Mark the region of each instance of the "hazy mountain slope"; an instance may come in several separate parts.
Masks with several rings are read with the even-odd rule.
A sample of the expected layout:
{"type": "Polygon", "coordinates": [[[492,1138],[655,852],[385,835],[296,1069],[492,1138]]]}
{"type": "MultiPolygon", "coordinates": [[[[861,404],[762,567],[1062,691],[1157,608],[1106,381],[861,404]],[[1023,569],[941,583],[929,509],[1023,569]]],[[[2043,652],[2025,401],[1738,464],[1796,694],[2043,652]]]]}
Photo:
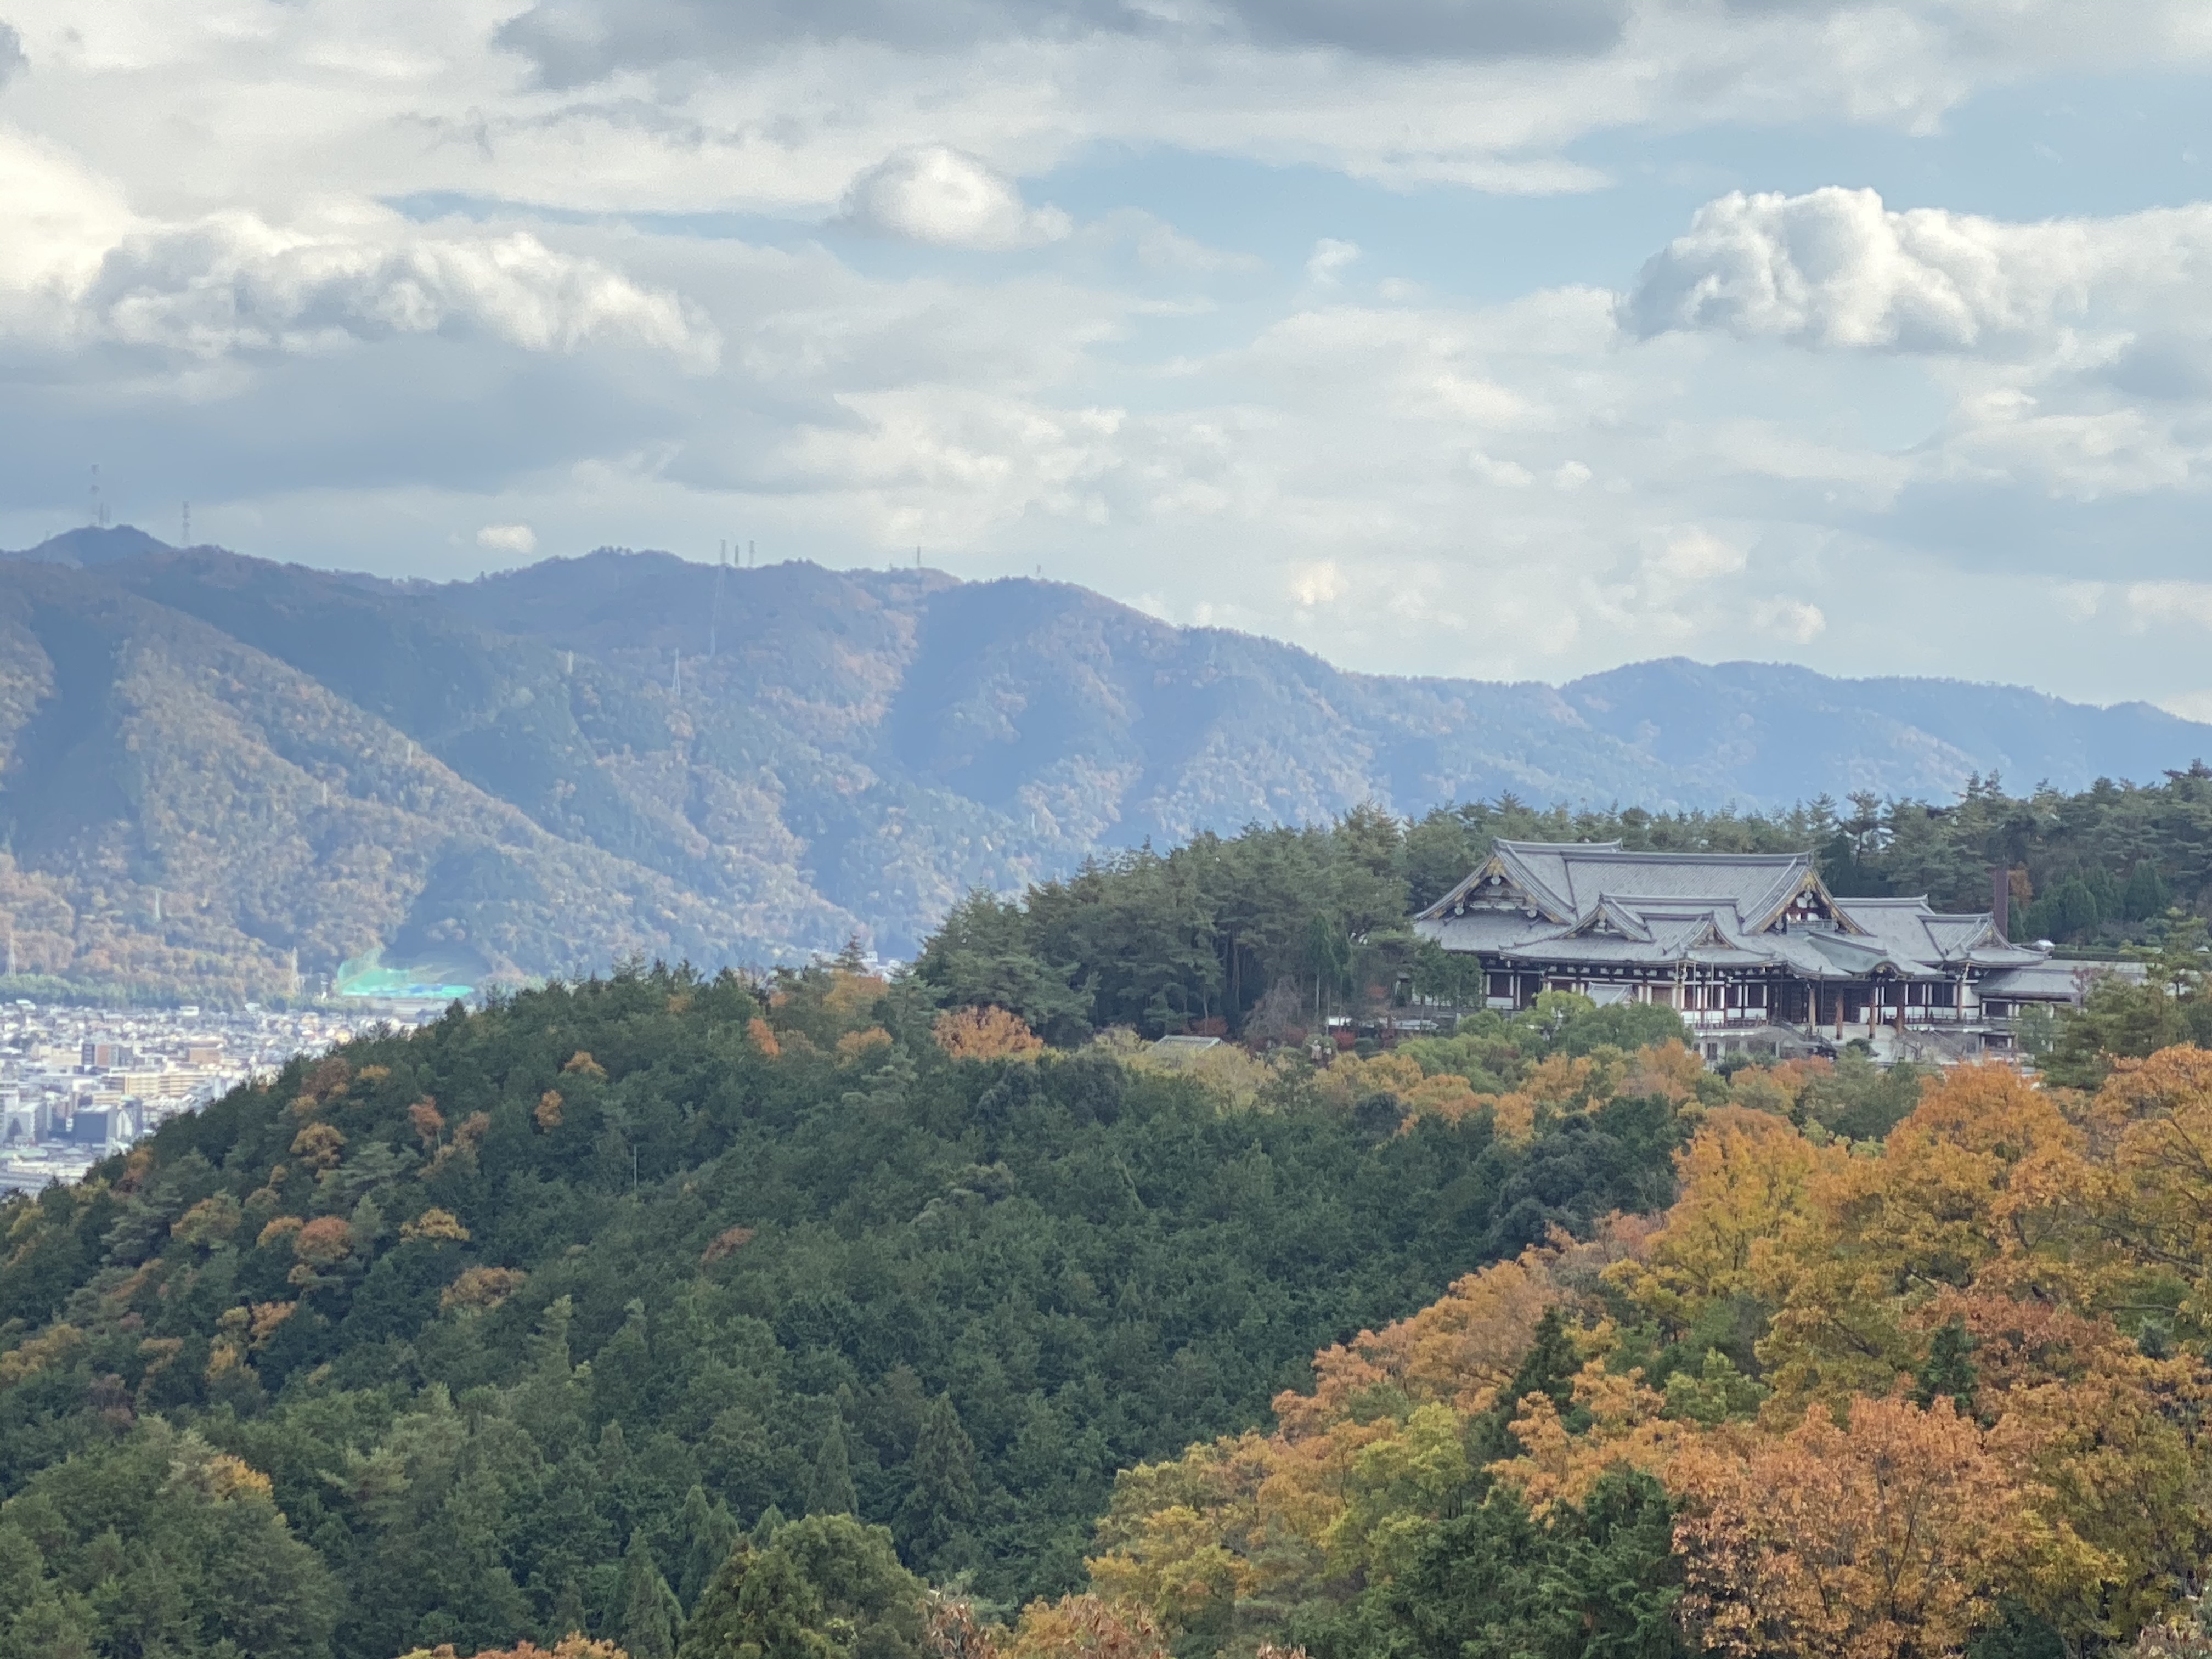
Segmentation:
{"type": "Polygon", "coordinates": [[[725,574],[718,603],[714,570],[660,556],[599,554],[439,589],[428,602],[477,625],[589,653],[667,684],[680,650],[688,682],[744,700],[821,753],[851,757],[874,779],[898,779],[984,805],[1044,850],[1128,843],[1260,818],[1311,819],[1375,796],[1407,806],[1510,787],[1540,794],[1672,796],[1678,781],[1671,769],[1587,723],[1549,686],[1408,680],[1346,674],[1297,647],[1221,630],[1176,629],[1078,586],[1022,580],[962,584],[930,572],[824,571],[802,564],[725,574]]]}
{"type": "Polygon", "coordinates": [[[47,958],[185,981],[275,973],[294,947],[310,972],[379,943],[408,962],[475,971],[556,972],[637,948],[715,964],[835,948],[854,929],[902,956],[969,886],[1004,889],[1071,869],[1097,851],[1260,821],[1314,821],[1370,799],[1401,812],[1508,791],[1530,801],[1760,806],[1857,788],[1944,798],[1977,771],[2078,787],[2100,774],[2146,777],[2212,750],[2212,731],[2141,706],[2095,710],[2014,689],[1912,680],[1833,680],[1795,667],[1655,661],[1555,687],[1348,674],[1291,645],[1218,630],[1176,629],[1076,586],[1020,580],[965,584],[932,571],[830,571],[804,563],[722,572],[662,555],[605,551],[454,585],[397,583],[162,544],[118,528],[78,531],[0,568],[0,811],[12,863],[0,864],[0,908],[47,958]]]}
{"type": "MultiPolygon", "coordinates": [[[[407,960],[465,974],[586,970],[623,952],[716,956],[756,918],[593,845],[557,839],[332,690],[204,623],[74,570],[18,563],[0,567],[0,641],[8,701],[0,708],[0,815],[16,871],[46,907],[66,906],[70,935],[41,927],[19,952],[26,968],[59,975],[204,986],[210,994],[282,988],[294,948],[311,972],[382,945],[407,960]]],[[[823,906],[810,901],[810,932],[820,930],[823,906]]]]}
{"type": "Polygon", "coordinates": [[[2104,708],[2068,702],[2025,688],[1926,678],[1835,679],[1791,665],[1736,662],[1710,666],[1674,659],[1634,665],[1577,680],[1561,689],[1563,696],[1590,725],[1638,748],[1676,773],[1691,796],[1706,799],[1733,794],[1771,804],[1868,789],[1883,794],[1939,798],[1955,793],[1969,773],[2000,774],[2015,791],[2046,780],[2063,788],[2082,788],[2100,776],[2147,781],[2212,751],[2212,729],[2137,702],[2104,708]]]}
{"type": "MultiPolygon", "coordinates": [[[[519,807],[550,836],[610,851],[708,896],[744,916],[738,936],[714,940],[714,952],[767,956],[855,927],[855,919],[824,904],[794,872],[796,848],[778,828],[776,811],[738,790],[708,788],[698,803],[682,766],[667,763],[690,740],[685,713],[658,687],[584,655],[573,660],[541,644],[490,638],[415,594],[293,566],[273,566],[207,549],[118,566],[111,574],[143,596],[191,613],[296,667],[403,731],[479,788],[519,807]],[[727,833],[708,836],[690,820],[693,805],[727,833]]],[[[749,709],[729,713],[735,725],[757,724],[749,709]]]]}

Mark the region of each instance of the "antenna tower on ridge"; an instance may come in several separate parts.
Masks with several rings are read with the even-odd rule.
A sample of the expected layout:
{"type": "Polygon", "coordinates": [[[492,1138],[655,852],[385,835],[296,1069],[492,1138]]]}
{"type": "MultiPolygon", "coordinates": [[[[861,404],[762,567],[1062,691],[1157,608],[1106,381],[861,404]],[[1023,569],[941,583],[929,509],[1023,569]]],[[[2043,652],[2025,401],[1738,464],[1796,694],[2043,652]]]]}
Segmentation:
{"type": "Polygon", "coordinates": [[[192,545],[190,501],[183,502],[181,518],[181,535],[180,546],[188,548],[192,545]]]}
{"type": "Polygon", "coordinates": [[[716,568],[716,576],[711,604],[708,654],[710,659],[717,656],[717,638],[720,608],[727,561],[727,545],[725,542],[716,568]]]}

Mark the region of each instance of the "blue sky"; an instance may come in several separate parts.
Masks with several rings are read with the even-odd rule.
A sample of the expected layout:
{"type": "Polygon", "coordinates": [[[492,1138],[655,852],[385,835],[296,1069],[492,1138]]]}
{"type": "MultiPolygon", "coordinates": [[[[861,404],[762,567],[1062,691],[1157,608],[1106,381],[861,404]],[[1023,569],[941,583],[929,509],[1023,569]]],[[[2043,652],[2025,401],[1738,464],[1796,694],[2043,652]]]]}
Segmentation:
{"type": "Polygon", "coordinates": [[[0,0],[0,545],[24,545],[84,519],[94,462],[115,514],[172,536],[189,497],[196,536],[272,558],[442,577],[615,543],[712,558],[725,539],[838,565],[913,558],[973,578],[1034,572],[1085,583],[1171,620],[1274,634],[1358,670],[1557,679],[1655,654],[1795,660],[1832,672],[1960,675],[2212,717],[2212,9],[2191,0],[970,0],[916,8],[881,0],[0,0]]]}

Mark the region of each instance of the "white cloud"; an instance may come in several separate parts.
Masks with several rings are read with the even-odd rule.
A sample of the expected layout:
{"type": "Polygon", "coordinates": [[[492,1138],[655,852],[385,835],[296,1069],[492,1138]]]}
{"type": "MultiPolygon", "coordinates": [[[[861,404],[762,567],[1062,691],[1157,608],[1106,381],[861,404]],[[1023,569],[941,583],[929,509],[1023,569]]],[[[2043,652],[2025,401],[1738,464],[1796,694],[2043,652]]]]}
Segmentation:
{"type": "Polygon", "coordinates": [[[735,7],[709,0],[539,0],[500,29],[501,42],[529,59],[550,84],[576,84],[678,59],[732,64],[788,42],[859,40],[912,51],[945,50],[1021,37],[1051,39],[1161,38],[1189,50],[1253,40],[1293,49],[1320,48],[1383,58],[1478,58],[1602,52],[1619,40],[1630,12],[1627,0],[1237,0],[1180,8],[1130,0],[945,0],[926,7],[878,0],[777,0],[735,7]]]}
{"type": "MultiPolygon", "coordinates": [[[[0,155],[0,345],[52,389],[0,413],[0,515],[11,545],[94,453],[249,550],[393,568],[425,532],[526,513],[547,548],[664,544],[697,553],[726,532],[833,561],[900,546],[968,574],[1051,566],[1118,592],[1176,595],[1176,613],[1304,637],[1362,667],[1553,676],[1668,649],[1725,655],[1763,635],[1845,669],[2020,673],[2124,635],[2117,674],[2188,630],[2130,634],[2127,584],[2192,576],[2212,457],[2212,328],[2202,315],[2200,210],[2036,225],[1892,209],[1863,194],[1725,198],[1686,228],[1624,305],[1611,253],[1588,253],[1573,284],[1486,303],[1520,256],[1468,229],[1467,265],[1418,261],[1367,184],[1303,189],[1301,170],[1527,191],[1590,188],[1607,131],[1832,131],[1849,122],[1922,132],[1980,89],[2094,65],[2204,64],[2212,14],[2199,0],[2130,0],[2082,31],[2081,0],[1636,0],[1617,11],[1492,0],[1225,0],[1132,6],[1117,0],[547,3],[490,48],[519,0],[393,0],[387,5],[49,0],[21,18],[34,70],[7,85],[0,155]],[[2093,569],[2112,599],[2086,628],[2044,574],[2093,569]],[[1025,201],[1018,184],[1074,162],[1054,193],[1085,221],[1025,201]],[[917,258],[897,245],[1034,251],[1017,261],[917,258]],[[1212,217],[1206,192],[1261,177],[1267,198],[1212,217]],[[812,231],[839,208],[882,247],[812,231]]],[[[1735,177],[1772,176],[1751,140],[1714,138],[1735,177]]]]}
{"type": "Polygon", "coordinates": [[[1820,607],[1804,600],[1778,598],[1759,601],[1752,607],[1753,624],[1761,631],[1800,646],[1811,643],[1827,629],[1827,619],[1820,607]]]}
{"type": "Polygon", "coordinates": [[[710,368],[719,347],[714,333],[672,293],[650,291],[596,262],[558,253],[530,232],[424,231],[392,216],[356,223],[280,230],[250,215],[226,213],[189,226],[166,227],[131,235],[110,252],[98,276],[77,299],[81,318],[96,332],[121,343],[162,346],[206,357],[240,350],[304,350],[339,340],[471,330],[530,351],[572,352],[599,343],[642,347],[710,368]]]}
{"type": "Polygon", "coordinates": [[[1334,605],[1345,596],[1347,584],[1344,570],[1334,561],[1323,560],[1301,565],[1292,574],[1288,591],[1295,605],[1309,610],[1334,605]]]}
{"type": "Polygon", "coordinates": [[[15,309],[40,300],[61,299],[90,283],[106,256],[133,227],[134,218],[120,190],[53,144],[0,129],[0,302],[15,309]]]}
{"type": "Polygon", "coordinates": [[[2016,357],[2051,350],[2063,330],[2086,324],[2120,325],[2161,315],[2174,297],[2201,292],[2199,271],[2212,255],[2212,205],[2154,210],[2110,219],[2010,223],[1935,209],[1889,210],[1875,191],[1829,186],[1799,196],[1729,194],[1699,210],[1688,230],[1646,264],[1622,307],[1627,326],[1646,337],[1670,330],[1711,330],[1810,346],[2016,357]]]}
{"type": "Polygon", "coordinates": [[[1703,122],[1864,121],[1925,132],[1972,91],[2055,70],[2203,58],[2212,44],[2198,0],[2136,0],[2110,10],[2085,38],[2079,0],[1820,0],[1820,3],[1675,0],[951,0],[925,7],[878,0],[542,0],[500,26],[497,37],[569,111],[591,116],[605,141],[651,143],[637,121],[605,121],[609,106],[643,99],[684,118],[668,122],[666,188],[705,178],[685,152],[719,149],[769,189],[781,148],[873,142],[878,156],[901,143],[947,142],[1024,172],[1098,139],[1305,162],[1372,177],[1455,179],[1484,188],[1588,189],[1602,176],[1565,157],[1565,145],[1591,131],[1703,122]]]}
{"type": "Polygon", "coordinates": [[[286,7],[242,0],[195,9],[136,0],[50,0],[19,21],[38,70],[9,89],[33,121],[167,199],[143,203],[171,216],[244,202],[270,212],[304,188],[377,198],[438,191],[588,211],[831,208],[856,174],[902,148],[942,143],[1021,177],[1116,143],[1334,169],[1359,178],[1538,191],[1597,188],[1609,180],[1567,148],[1590,133],[1721,123],[1855,122],[1925,130],[1974,91],[2051,72],[2148,63],[2181,70],[2212,56],[2202,0],[2137,0],[2110,9],[2085,39],[2078,0],[1855,0],[1784,5],[1667,0],[1577,4],[1463,0],[1243,0],[1232,5],[958,0],[923,7],[881,0],[730,4],[719,0],[549,0],[517,15],[513,0],[286,7]],[[1580,18],[1545,49],[1529,30],[1580,18]]]}
{"type": "Polygon", "coordinates": [[[485,525],[477,532],[475,538],[477,546],[487,550],[526,556],[537,550],[538,538],[533,528],[525,524],[485,525]]]}
{"type": "Polygon", "coordinates": [[[2152,623],[2188,623],[2198,628],[2212,629],[2212,583],[2185,580],[2136,582],[2128,586],[2124,599],[2138,629],[2152,623]]]}
{"type": "Polygon", "coordinates": [[[871,233],[929,245],[987,251],[1004,250],[1061,240],[1073,228],[1067,216],[1056,208],[1029,209],[1012,183],[977,158],[939,143],[902,150],[857,176],[846,194],[841,216],[845,222],[871,233]]]}
{"type": "Polygon", "coordinates": [[[1741,572],[1747,562],[1744,550],[1693,525],[1675,529],[1666,535],[1653,564],[1664,574],[1681,581],[1701,582],[1741,572]]]}
{"type": "Polygon", "coordinates": [[[1357,243],[1324,237],[1317,241],[1304,266],[1307,280],[1317,286],[1334,286],[1340,283],[1345,271],[1359,258],[1361,251],[1357,243]]]}

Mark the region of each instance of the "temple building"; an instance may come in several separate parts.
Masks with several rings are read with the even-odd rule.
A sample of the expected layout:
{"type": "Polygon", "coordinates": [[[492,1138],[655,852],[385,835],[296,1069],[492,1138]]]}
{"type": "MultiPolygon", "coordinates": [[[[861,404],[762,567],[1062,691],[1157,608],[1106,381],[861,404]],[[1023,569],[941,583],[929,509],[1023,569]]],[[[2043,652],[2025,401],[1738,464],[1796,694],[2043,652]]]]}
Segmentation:
{"type": "Polygon", "coordinates": [[[1958,1040],[1939,1045],[1947,1058],[2011,1045],[2011,1020],[2025,1006],[2076,1003],[2087,982],[2080,966],[2008,941],[1996,914],[1938,913],[1923,898],[1838,898],[1825,888],[1812,855],[1627,852],[1618,842],[1562,844],[1498,840],[1481,866],[1414,920],[1415,930],[1449,951],[1479,957],[1489,1007],[1526,1008],[1545,990],[1576,991],[1603,1002],[1650,1002],[1677,1009],[1710,1058],[1717,1058],[1732,1034],[1790,1027],[1809,1040],[1861,1036],[1903,1042],[1908,1032],[1950,1033],[1958,1040]]]}

